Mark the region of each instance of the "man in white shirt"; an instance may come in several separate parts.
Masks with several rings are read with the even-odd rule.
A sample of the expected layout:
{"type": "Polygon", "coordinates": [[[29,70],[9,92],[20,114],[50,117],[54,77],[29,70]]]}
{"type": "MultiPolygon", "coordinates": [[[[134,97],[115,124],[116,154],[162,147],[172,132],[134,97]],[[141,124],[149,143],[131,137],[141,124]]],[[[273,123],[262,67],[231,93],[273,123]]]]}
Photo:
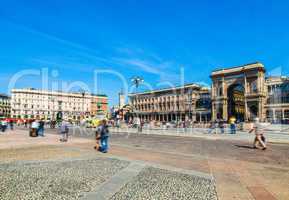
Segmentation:
{"type": "Polygon", "coordinates": [[[33,137],[37,137],[38,135],[38,131],[37,131],[39,127],[39,125],[38,121],[34,120],[31,125],[30,136],[33,137]]]}
{"type": "Polygon", "coordinates": [[[260,144],[262,148],[262,150],[266,150],[267,146],[266,148],[265,138],[263,132],[264,131],[261,123],[260,122],[259,118],[255,118],[254,123],[252,129],[248,132],[250,133],[254,132],[255,133],[255,137],[253,146],[254,148],[258,148],[258,144],[260,144]]]}
{"type": "Polygon", "coordinates": [[[138,133],[141,133],[142,131],[142,123],[140,118],[138,117],[136,117],[136,119],[135,123],[137,127],[138,133]]]}

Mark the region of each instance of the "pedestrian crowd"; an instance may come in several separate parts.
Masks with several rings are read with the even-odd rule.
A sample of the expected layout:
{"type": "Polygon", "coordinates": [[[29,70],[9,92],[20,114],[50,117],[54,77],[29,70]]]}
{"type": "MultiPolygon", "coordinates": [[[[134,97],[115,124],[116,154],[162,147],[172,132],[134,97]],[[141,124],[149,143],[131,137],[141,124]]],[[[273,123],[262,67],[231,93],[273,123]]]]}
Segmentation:
{"type": "MultiPolygon", "coordinates": [[[[255,118],[253,123],[251,123],[251,127],[249,131],[249,133],[255,133],[255,136],[253,144],[253,148],[257,148],[259,149],[266,150],[266,139],[264,133],[265,129],[266,131],[266,126],[262,123],[260,122],[259,118],[255,118]]],[[[213,122],[212,121],[209,131],[209,133],[213,133],[217,134],[219,128],[221,131],[219,132],[224,133],[225,133],[225,122],[222,120],[217,120],[213,122]]],[[[236,134],[237,128],[236,118],[232,117],[229,119],[229,123],[230,133],[232,134],[236,134]]]]}
{"type": "Polygon", "coordinates": [[[212,122],[211,123],[208,133],[214,133],[216,134],[220,132],[222,134],[226,133],[226,129],[229,129],[229,133],[232,134],[236,134],[237,130],[238,129],[242,130],[243,128],[243,123],[238,122],[235,117],[231,117],[228,122],[228,124],[225,120],[221,119],[216,120],[212,122]]]}
{"type": "MultiPolygon", "coordinates": [[[[18,121],[6,119],[1,119],[0,124],[1,132],[5,132],[10,126],[10,130],[14,130],[14,124],[17,124],[19,126],[23,125],[29,129],[29,136],[34,137],[45,137],[45,128],[47,127],[54,128],[58,127],[58,131],[60,135],[60,142],[67,142],[69,134],[69,128],[72,124],[68,120],[62,119],[64,120],[58,122],[54,121],[45,121],[44,119],[36,120],[25,120],[20,122],[18,121]]],[[[101,152],[106,153],[109,147],[108,143],[110,135],[109,132],[109,125],[114,126],[115,124],[118,128],[120,126],[120,122],[116,123],[103,119],[100,122],[96,129],[95,134],[96,143],[94,147],[97,150],[101,152]]],[[[242,124],[237,121],[235,117],[231,117],[228,122],[221,119],[216,120],[212,122],[209,127],[208,134],[215,134],[219,133],[224,134],[228,129],[230,134],[236,134],[237,129],[243,129],[242,124]]],[[[256,148],[264,150],[266,149],[266,139],[264,133],[265,129],[263,124],[256,117],[249,132],[255,134],[255,136],[253,144],[253,148],[256,148]]],[[[142,120],[138,117],[135,117],[134,120],[127,124],[131,127],[136,128],[138,133],[141,133],[145,125],[149,124],[153,127],[156,123],[152,121],[148,122],[142,120]]],[[[185,130],[189,127],[194,127],[195,125],[190,123],[189,121],[185,121],[181,123],[176,123],[177,127],[181,127],[185,130]]]]}

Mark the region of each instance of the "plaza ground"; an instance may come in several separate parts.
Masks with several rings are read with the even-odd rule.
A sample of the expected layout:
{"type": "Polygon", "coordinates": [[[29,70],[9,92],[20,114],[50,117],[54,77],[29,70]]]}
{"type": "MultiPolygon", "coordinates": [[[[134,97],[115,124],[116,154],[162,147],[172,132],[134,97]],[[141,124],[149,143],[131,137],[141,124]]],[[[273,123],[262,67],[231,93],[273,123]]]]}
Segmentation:
{"type": "Polygon", "coordinates": [[[266,151],[251,149],[252,135],[238,133],[233,140],[231,135],[216,135],[200,134],[188,137],[171,135],[147,134],[138,134],[131,132],[120,131],[111,135],[111,148],[109,154],[102,154],[93,150],[94,141],[92,132],[81,134],[76,130],[68,143],[60,143],[55,130],[48,130],[45,138],[29,138],[27,130],[16,130],[0,134],[0,199],[130,199],[224,199],[257,200],[276,199],[285,200],[289,198],[289,144],[286,135],[282,134],[277,141],[271,140],[266,151]]]}

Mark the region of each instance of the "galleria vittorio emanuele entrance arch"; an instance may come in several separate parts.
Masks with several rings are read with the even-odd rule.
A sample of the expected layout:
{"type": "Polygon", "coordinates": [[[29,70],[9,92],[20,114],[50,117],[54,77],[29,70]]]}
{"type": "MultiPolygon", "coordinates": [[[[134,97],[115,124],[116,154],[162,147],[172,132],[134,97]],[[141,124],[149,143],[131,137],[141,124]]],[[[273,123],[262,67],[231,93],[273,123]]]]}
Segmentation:
{"type": "Polygon", "coordinates": [[[266,98],[265,75],[265,71],[264,66],[260,63],[255,63],[246,65],[223,69],[219,69],[212,72],[211,76],[212,80],[212,120],[220,119],[227,120],[231,117],[235,117],[239,121],[248,121],[258,117],[262,120],[265,120],[265,116],[266,112],[264,108],[266,98]]]}
{"type": "Polygon", "coordinates": [[[232,84],[228,89],[227,102],[228,100],[228,117],[233,116],[235,116],[237,120],[242,121],[246,120],[245,119],[245,90],[243,85],[241,84],[232,84]]]}

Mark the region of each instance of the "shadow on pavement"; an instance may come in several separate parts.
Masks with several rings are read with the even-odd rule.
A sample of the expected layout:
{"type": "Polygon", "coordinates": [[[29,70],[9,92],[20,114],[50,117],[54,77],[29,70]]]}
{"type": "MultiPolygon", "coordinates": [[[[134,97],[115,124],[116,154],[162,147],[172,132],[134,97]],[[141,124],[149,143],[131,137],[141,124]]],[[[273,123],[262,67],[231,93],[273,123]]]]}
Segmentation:
{"type": "Polygon", "coordinates": [[[234,145],[239,148],[253,149],[255,149],[251,146],[247,145],[234,145]]]}

